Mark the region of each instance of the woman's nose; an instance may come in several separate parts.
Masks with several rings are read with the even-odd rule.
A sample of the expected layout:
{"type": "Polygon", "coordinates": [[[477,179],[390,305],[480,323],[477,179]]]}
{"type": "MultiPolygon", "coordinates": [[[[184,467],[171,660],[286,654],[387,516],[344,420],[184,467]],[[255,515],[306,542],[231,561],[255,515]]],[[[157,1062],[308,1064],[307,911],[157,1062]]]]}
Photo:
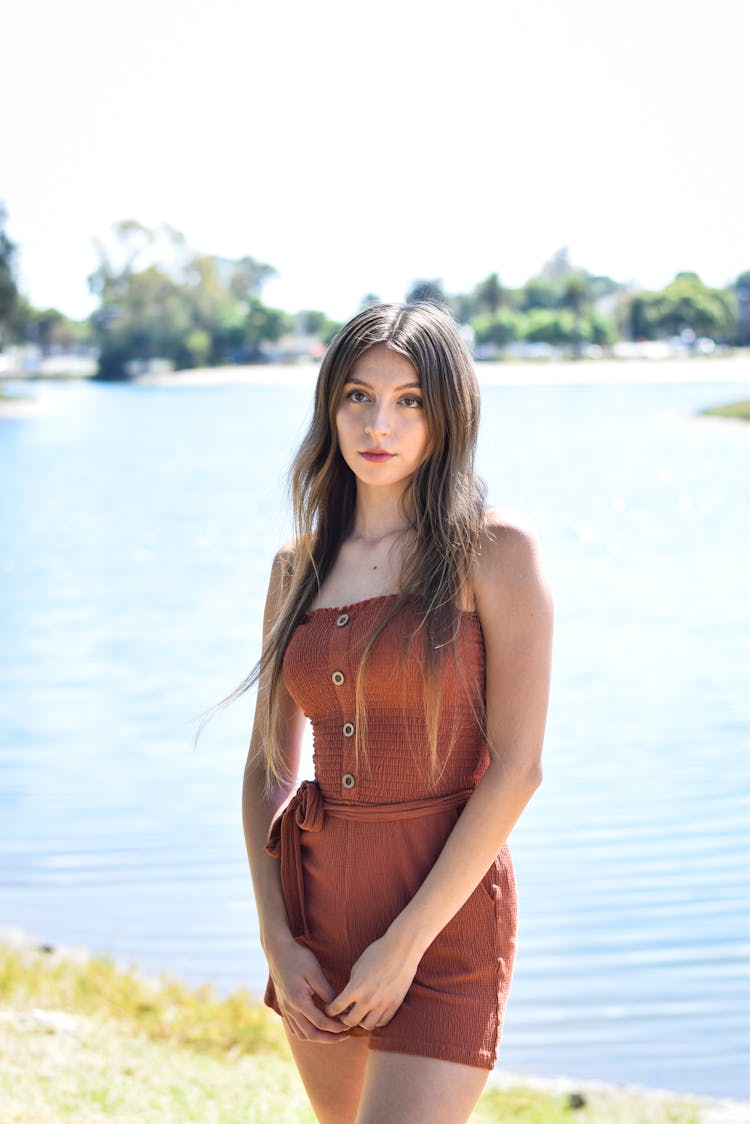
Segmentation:
{"type": "Polygon", "coordinates": [[[372,412],[369,416],[364,427],[365,432],[372,436],[386,434],[389,430],[387,414],[384,407],[374,407],[372,412]]]}

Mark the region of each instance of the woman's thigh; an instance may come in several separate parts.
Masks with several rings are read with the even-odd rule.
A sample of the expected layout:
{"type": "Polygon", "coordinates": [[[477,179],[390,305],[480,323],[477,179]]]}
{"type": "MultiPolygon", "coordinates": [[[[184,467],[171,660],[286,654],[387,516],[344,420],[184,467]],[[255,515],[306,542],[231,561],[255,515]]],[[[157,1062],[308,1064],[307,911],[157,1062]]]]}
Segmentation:
{"type": "Polygon", "coordinates": [[[315,1043],[298,1038],[287,1029],[285,1025],[288,1040],[296,1064],[312,1106],[321,1124],[352,1124],[356,1121],[369,1053],[367,1037],[354,1037],[333,1043],[315,1043]]]}
{"type": "Polygon", "coordinates": [[[421,1124],[424,1120],[434,1124],[466,1124],[485,1086],[489,1073],[487,1069],[436,1059],[372,1050],[367,1059],[356,1124],[421,1124]]]}

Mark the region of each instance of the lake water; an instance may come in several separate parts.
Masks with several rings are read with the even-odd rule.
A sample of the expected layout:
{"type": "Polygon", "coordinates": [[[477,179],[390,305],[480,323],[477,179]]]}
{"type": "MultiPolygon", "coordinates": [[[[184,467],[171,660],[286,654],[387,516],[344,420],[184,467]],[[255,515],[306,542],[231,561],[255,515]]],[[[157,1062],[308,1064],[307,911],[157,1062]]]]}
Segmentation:
{"type": "MultiPolygon", "coordinates": [[[[694,418],[698,407],[750,396],[750,378],[723,382],[721,364],[708,364],[703,381],[621,385],[494,385],[493,370],[485,367],[480,462],[493,501],[525,510],[537,524],[556,598],[556,648],[544,781],[511,838],[521,899],[519,953],[499,1065],[513,1071],[591,1078],[736,1097],[749,1097],[748,779],[750,740],[750,428],[694,418]]],[[[80,945],[195,981],[262,989],[265,977],[240,826],[240,788],[252,706],[248,697],[213,720],[193,752],[195,716],[241,680],[257,656],[260,613],[270,560],[288,525],[282,496],[285,467],[307,419],[309,387],[282,372],[279,386],[184,388],[74,384],[40,388],[50,407],[37,417],[0,420],[0,925],[19,926],[45,942],[80,945]]]]}

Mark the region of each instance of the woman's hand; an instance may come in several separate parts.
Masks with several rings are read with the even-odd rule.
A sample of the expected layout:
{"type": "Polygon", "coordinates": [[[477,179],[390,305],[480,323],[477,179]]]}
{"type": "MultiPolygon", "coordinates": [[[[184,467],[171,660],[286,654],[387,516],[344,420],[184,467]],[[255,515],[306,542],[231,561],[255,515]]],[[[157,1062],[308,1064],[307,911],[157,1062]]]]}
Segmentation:
{"type": "Polygon", "coordinates": [[[346,1040],[349,1036],[349,1027],[342,1022],[327,1015],[324,1008],[335,996],[334,990],[326,978],[315,955],[291,938],[269,956],[269,968],[281,1014],[294,1034],[301,1039],[326,1043],[346,1040]]]}
{"type": "Polygon", "coordinates": [[[404,955],[403,946],[387,933],[383,937],[370,944],[355,963],[348,982],[342,991],[326,1008],[328,1015],[339,1018],[347,1027],[360,1026],[367,1030],[386,1025],[398,1010],[415,976],[419,960],[404,955]]]}

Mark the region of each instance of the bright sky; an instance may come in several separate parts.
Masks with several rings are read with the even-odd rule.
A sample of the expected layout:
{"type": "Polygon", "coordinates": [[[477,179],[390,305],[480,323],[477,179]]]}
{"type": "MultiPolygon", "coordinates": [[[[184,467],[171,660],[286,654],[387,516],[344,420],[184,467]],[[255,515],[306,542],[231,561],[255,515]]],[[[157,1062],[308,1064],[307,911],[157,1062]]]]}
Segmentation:
{"type": "Polygon", "coordinates": [[[448,292],[466,290],[494,270],[510,285],[522,284],[559,246],[568,245],[575,264],[659,288],[681,269],[696,269],[709,284],[725,284],[750,266],[750,178],[747,49],[750,13],[746,0],[634,0],[616,4],[598,0],[376,0],[132,0],[125,4],[90,0],[17,0],[4,17],[0,96],[0,196],[9,211],[8,231],[21,249],[21,285],[33,302],[79,316],[92,308],[85,278],[97,262],[92,242],[122,217],[173,225],[200,251],[237,257],[247,253],[274,266],[280,275],[263,290],[265,301],[292,310],[311,306],[345,319],[368,291],[401,300],[414,278],[441,278],[448,292]]]}

